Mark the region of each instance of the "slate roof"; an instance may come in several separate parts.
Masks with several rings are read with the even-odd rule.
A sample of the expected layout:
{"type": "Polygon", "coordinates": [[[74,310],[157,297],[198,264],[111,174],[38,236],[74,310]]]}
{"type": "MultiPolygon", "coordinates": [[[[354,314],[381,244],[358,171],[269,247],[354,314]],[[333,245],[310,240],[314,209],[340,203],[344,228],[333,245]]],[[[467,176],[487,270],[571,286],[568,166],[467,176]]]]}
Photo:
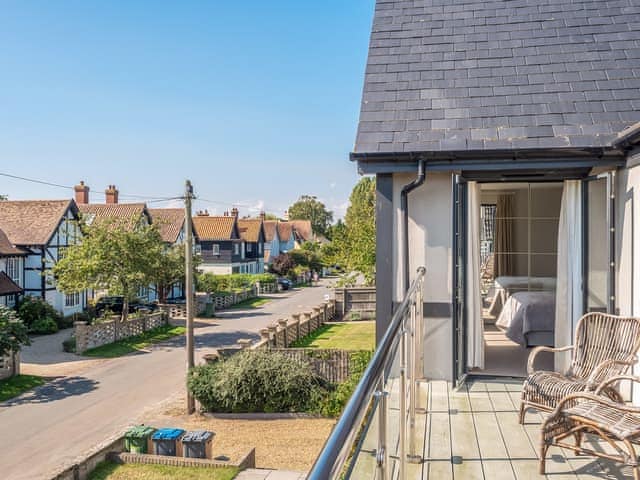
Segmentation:
{"type": "Polygon", "coordinates": [[[107,223],[122,224],[127,228],[132,229],[139,225],[141,220],[148,215],[145,203],[117,203],[115,204],[79,204],[78,208],[84,220],[87,224],[107,223]]]}
{"type": "Polygon", "coordinates": [[[0,227],[14,246],[41,246],[46,245],[54,233],[58,225],[69,208],[76,210],[75,201],[67,199],[65,200],[36,200],[14,201],[0,201],[0,227]]]}
{"type": "Polygon", "coordinates": [[[0,296],[4,296],[23,292],[23,289],[19,286],[4,272],[0,272],[0,296]]]}
{"type": "Polygon", "coordinates": [[[234,231],[237,227],[236,218],[232,216],[197,216],[193,218],[193,225],[197,237],[199,241],[218,240],[230,240],[234,238],[234,231]]]}
{"type": "Polygon", "coordinates": [[[184,225],[185,219],[185,213],[184,209],[178,208],[160,208],[158,209],[148,209],[153,224],[157,225],[163,241],[169,243],[176,243],[184,225]]]}
{"type": "Polygon", "coordinates": [[[240,233],[240,237],[247,242],[259,242],[260,238],[260,233],[262,229],[262,223],[263,223],[261,219],[239,219],[238,222],[238,228],[240,233]]]}
{"type": "Polygon", "coordinates": [[[11,243],[5,233],[0,229],[0,257],[25,256],[29,253],[25,250],[15,246],[11,243]]]}
{"type": "Polygon", "coordinates": [[[278,221],[274,220],[263,220],[263,226],[265,234],[265,242],[271,243],[278,231],[277,227],[278,221]]]}
{"type": "Polygon", "coordinates": [[[637,0],[377,0],[366,71],[360,119],[354,153],[513,149],[518,148],[609,146],[619,132],[640,120],[640,5],[637,0]]]}

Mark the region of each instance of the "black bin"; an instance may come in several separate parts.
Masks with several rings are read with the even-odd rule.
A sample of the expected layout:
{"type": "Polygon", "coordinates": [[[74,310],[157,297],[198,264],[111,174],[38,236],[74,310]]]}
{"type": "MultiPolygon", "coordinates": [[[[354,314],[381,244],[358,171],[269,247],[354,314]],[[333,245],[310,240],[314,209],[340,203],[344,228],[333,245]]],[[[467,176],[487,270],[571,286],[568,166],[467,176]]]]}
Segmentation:
{"type": "Polygon", "coordinates": [[[212,444],[214,433],[209,431],[189,431],[182,437],[183,449],[183,453],[184,457],[193,458],[212,458],[212,444]]]}

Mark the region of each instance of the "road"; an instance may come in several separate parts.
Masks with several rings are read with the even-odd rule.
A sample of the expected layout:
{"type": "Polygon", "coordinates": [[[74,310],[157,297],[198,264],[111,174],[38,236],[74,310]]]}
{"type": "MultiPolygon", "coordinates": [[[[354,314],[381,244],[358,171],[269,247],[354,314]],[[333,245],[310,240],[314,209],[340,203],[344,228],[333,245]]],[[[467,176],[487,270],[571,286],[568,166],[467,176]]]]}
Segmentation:
{"type": "MultiPolygon", "coordinates": [[[[56,380],[16,399],[0,404],[0,453],[1,477],[6,480],[25,480],[50,479],[53,474],[74,463],[85,453],[130,425],[147,410],[184,390],[185,366],[184,337],[152,347],[149,351],[90,365],[84,370],[56,380]]],[[[259,330],[293,313],[303,311],[322,302],[329,291],[324,285],[270,295],[274,299],[258,309],[219,311],[219,317],[205,321],[196,321],[196,352],[198,357],[215,347],[232,346],[241,338],[259,338],[259,330]]]]}

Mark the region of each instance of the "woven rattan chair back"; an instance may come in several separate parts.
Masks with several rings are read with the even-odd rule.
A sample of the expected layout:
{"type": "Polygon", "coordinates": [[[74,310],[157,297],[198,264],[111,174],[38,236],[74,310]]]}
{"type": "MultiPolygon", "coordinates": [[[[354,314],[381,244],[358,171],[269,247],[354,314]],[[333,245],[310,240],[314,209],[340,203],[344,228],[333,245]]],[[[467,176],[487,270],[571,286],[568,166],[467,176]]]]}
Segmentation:
{"type": "MultiPolygon", "coordinates": [[[[629,361],[633,359],[640,347],[640,318],[623,317],[602,313],[593,312],[584,315],[579,321],[576,330],[572,360],[570,368],[569,375],[582,379],[589,378],[595,367],[608,360],[614,360],[629,361]]],[[[621,373],[627,368],[623,365],[618,363],[611,363],[609,367],[603,369],[598,379],[592,379],[597,382],[621,373]]]]}

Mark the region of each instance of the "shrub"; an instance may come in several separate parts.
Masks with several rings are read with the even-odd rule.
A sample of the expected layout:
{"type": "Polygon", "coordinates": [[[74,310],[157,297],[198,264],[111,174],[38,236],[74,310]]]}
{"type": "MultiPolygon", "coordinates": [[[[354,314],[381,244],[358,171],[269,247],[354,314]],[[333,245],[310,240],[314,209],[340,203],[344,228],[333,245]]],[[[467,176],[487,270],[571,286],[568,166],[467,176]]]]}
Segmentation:
{"type": "Polygon", "coordinates": [[[198,366],[191,370],[188,377],[188,388],[203,406],[205,410],[219,412],[298,412],[316,410],[321,398],[325,395],[328,385],[312,373],[310,366],[291,359],[280,353],[266,351],[244,351],[216,364],[198,366]]]}
{"type": "Polygon", "coordinates": [[[374,352],[371,351],[357,351],[350,354],[350,374],[348,379],[340,384],[324,398],[319,408],[319,412],[324,416],[337,417],[341,414],[344,408],[349,400],[368,365],[374,352]]]}
{"type": "Polygon", "coordinates": [[[240,274],[218,275],[210,273],[200,273],[197,279],[197,290],[212,293],[216,293],[251,288],[256,282],[271,283],[275,283],[275,276],[268,274],[240,274]]]}
{"type": "Polygon", "coordinates": [[[75,337],[70,337],[70,338],[63,341],[62,343],[63,351],[66,352],[71,353],[75,353],[76,349],[76,341],[75,337]]]}
{"type": "Polygon", "coordinates": [[[46,318],[40,318],[34,321],[31,325],[29,330],[33,333],[40,334],[50,334],[55,333],[59,330],[57,323],[53,319],[45,317],[46,318]]]}
{"type": "Polygon", "coordinates": [[[57,325],[55,331],[58,331],[58,325],[63,323],[61,315],[46,301],[39,297],[26,296],[19,304],[17,309],[18,315],[31,331],[35,333],[50,333],[39,330],[52,330],[50,327],[50,321],[57,325]],[[34,324],[38,321],[40,321],[37,329],[34,329],[34,324]]]}

